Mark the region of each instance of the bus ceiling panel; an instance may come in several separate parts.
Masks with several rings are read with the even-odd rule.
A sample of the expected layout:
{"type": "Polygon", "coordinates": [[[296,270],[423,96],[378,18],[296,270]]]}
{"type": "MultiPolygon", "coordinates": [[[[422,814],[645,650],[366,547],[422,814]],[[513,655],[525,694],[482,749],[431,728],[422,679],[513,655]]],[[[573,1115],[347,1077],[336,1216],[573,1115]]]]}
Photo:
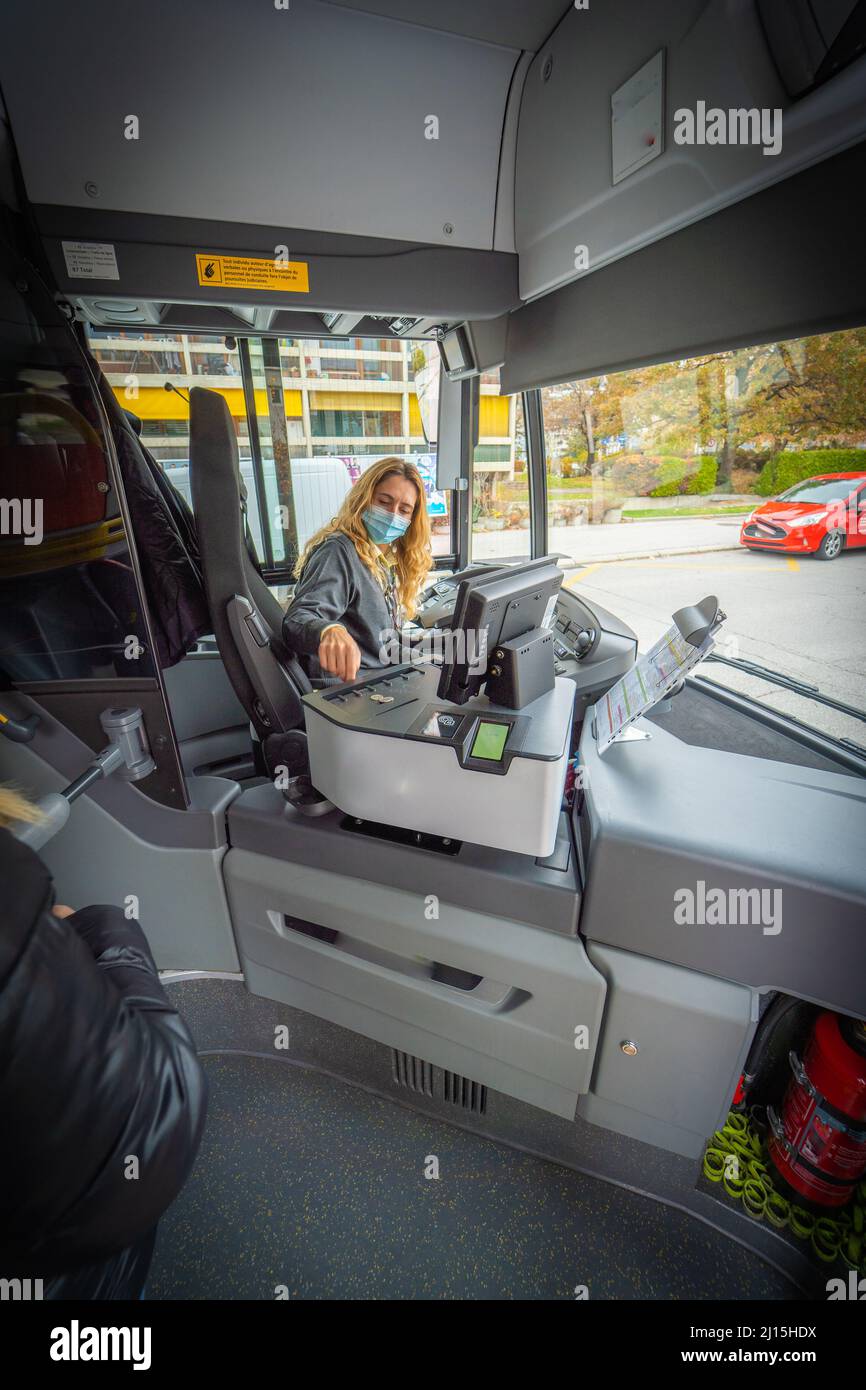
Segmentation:
{"type": "Polygon", "coordinates": [[[820,87],[795,101],[785,89],[753,0],[656,0],[640,5],[616,1],[570,12],[535,58],[526,77],[518,134],[515,198],[515,245],[520,258],[520,294],[527,301],[602,267],[832,155],[866,137],[866,57],[862,56],[820,87]],[[660,80],[649,65],[659,54],[660,80]],[[640,71],[637,82],[620,91],[640,71]],[[616,93],[616,123],[611,104],[616,93]]]}
{"type": "Polygon", "coordinates": [[[337,5],[467,37],[498,42],[535,53],[572,5],[572,0],[474,0],[468,5],[465,0],[331,0],[337,5]]]}
{"type": "Polygon", "coordinates": [[[508,316],[502,391],[507,393],[723,350],[782,340],[866,324],[866,268],[861,220],[853,213],[857,191],[866,185],[866,141],[794,176],[524,306],[508,316]]]}
{"type": "Polygon", "coordinates": [[[314,0],[293,0],[285,8],[232,0],[194,0],[118,6],[115,0],[88,0],[85,23],[79,7],[55,0],[36,6],[17,0],[5,12],[0,78],[30,202],[319,229],[451,246],[492,248],[501,141],[507,98],[521,49],[503,44],[489,5],[490,42],[314,0]]]}

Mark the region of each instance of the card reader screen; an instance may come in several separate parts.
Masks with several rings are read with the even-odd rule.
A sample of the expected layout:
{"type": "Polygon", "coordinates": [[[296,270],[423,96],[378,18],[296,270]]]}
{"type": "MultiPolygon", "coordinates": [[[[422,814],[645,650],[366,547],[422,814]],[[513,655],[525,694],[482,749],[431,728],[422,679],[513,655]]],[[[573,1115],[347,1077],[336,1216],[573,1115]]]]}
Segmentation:
{"type": "Polygon", "coordinates": [[[480,721],[470,752],[470,757],[500,762],[509,731],[510,726],[506,724],[480,721]]]}

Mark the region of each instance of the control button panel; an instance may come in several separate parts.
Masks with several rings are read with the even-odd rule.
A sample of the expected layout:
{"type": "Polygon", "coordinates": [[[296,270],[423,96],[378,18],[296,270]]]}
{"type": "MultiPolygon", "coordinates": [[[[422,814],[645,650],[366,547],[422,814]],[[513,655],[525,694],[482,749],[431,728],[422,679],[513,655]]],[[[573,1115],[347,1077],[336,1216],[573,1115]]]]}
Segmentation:
{"type": "Polygon", "coordinates": [[[596,649],[598,634],[596,628],[573,616],[574,608],[561,596],[557,603],[553,627],[555,668],[556,674],[565,674],[568,668],[565,663],[581,661],[596,649]]]}
{"type": "Polygon", "coordinates": [[[379,715],[416,699],[417,682],[424,680],[424,672],[419,668],[396,669],[376,679],[366,681],[352,688],[325,693],[323,697],[326,702],[356,715],[362,709],[379,715]]]}

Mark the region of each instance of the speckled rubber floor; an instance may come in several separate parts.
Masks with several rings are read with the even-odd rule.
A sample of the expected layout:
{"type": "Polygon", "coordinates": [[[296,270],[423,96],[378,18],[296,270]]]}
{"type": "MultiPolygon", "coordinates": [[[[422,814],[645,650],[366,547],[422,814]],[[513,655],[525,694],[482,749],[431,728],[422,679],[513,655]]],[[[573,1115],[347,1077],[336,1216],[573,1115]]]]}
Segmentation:
{"type": "Polygon", "coordinates": [[[687,1214],[465,1131],[313,1070],[274,1060],[224,1053],[203,1058],[211,1085],[209,1118],[199,1158],[189,1182],[160,1224],[147,1299],[393,1299],[444,1300],[575,1299],[575,1288],[585,1285],[589,1299],[795,1299],[798,1291],[765,1262],[687,1214]],[[439,1178],[425,1177],[436,1162],[439,1178]]]}

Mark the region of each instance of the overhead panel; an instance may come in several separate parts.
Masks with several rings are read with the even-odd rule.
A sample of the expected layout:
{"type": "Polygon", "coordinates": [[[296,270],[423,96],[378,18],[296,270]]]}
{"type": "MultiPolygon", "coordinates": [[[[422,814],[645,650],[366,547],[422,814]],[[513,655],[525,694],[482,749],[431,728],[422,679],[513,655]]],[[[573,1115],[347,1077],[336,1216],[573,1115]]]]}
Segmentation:
{"type": "Polygon", "coordinates": [[[400,313],[430,326],[465,317],[495,317],[518,305],[516,256],[508,253],[324,232],[98,210],[42,204],[32,209],[58,290],[93,310],[97,322],[143,322],[142,305],[156,301],[161,307],[156,321],[176,327],[232,331],[245,324],[262,331],[322,336],[324,311],[362,315],[356,329],[364,337],[366,315],[386,315],[385,324],[372,325],[375,336],[400,313]],[[293,259],[306,267],[307,292],[293,285],[262,284],[229,288],[198,272],[221,259],[274,265],[274,248],[283,238],[294,248],[293,259]],[[64,242],[108,244],[115,251],[118,279],[102,281],[71,275],[64,242]]]}
{"type": "Polygon", "coordinates": [[[571,4],[572,0],[521,0],[471,0],[470,5],[464,0],[332,0],[337,4],[346,8],[361,10],[452,33],[484,39],[494,36],[499,42],[534,52],[548,36],[571,4]]]}
{"type": "Polygon", "coordinates": [[[520,295],[525,301],[588,275],[866,138],[866,57],[860,57],[819,88],[796,101],[785,89],[753,0],[658,0],[640,5],[621,0],[570,10],[527,72],[520,114],[515,183],[515,246],[520,259],[520,295]]]}
{"type": "Polygon", "coordinates": [[[509,315],[501,390],[508,393],[714,352],[866,324],[866,267],[861,226],[850,214],[852,191],[866,184],[866,141],[743,200],[526,305],[509,315]]]}
{"type": "Polygon", "coordinates": [[[5,13],[0,77],[31,203],[349,233],[467,248],[492,248],[502,127],[508,93],[519,49],[311,0],[293,0],[284,8],[216,0],[117,6],[116,0],[88,0],[86,21],[78,7],[52,0],[36,7],[16,1],[5,13]]]}

